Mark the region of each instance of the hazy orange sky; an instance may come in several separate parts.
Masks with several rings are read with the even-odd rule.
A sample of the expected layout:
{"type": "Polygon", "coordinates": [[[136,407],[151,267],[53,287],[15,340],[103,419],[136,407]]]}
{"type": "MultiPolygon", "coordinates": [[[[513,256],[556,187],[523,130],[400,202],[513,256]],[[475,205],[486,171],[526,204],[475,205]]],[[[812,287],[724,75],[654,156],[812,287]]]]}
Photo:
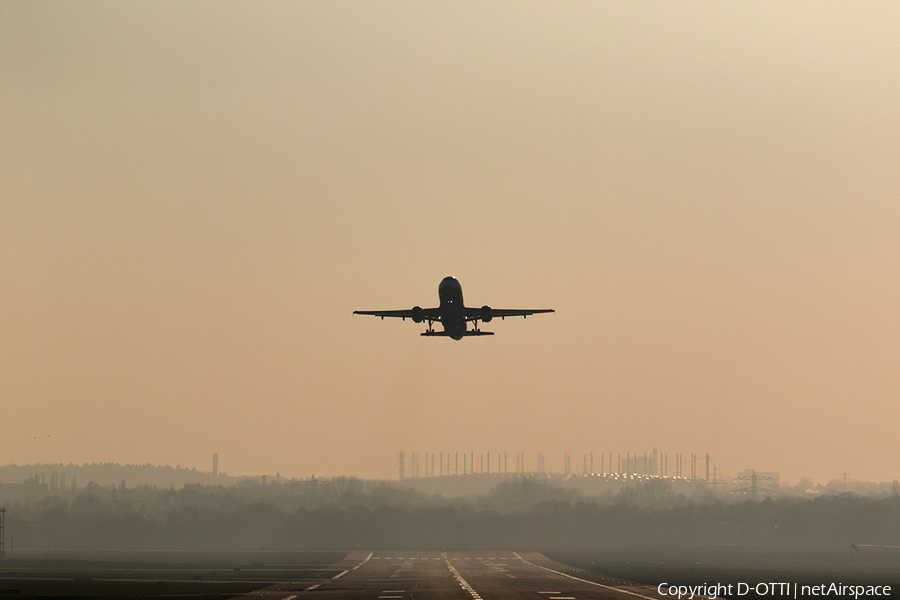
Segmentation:
{"type": "Polygon", "coordinates": [[[397,476],[398,452],[524,452],[531,469],[540,451],[555,471],[567,450],[577,472],[584,452],[704,454],[728,477],[746,468],[780,471],[783,479],[898,479],[897,433],[900,422],[900,3],[790,2],[524,2],[2,2],[0,13],[0,464],[42,462],[168,463],[209,470],[213,451],[228,474],[397,476]],[[468,305],[555,309],[557,314],[490,323],[494,338],[422,339],[423,325],[351,315],[353,310],[436,306],[438,282],[448,274],[460,278],[468,305]]]}

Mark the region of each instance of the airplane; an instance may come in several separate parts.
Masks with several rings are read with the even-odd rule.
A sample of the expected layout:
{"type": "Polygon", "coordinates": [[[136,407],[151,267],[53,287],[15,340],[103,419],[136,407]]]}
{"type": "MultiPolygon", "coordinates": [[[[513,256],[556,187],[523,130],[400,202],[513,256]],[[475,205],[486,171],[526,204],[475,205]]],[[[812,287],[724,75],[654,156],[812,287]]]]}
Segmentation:
{"type": "Polygon", "coordinates": [[[416,306],[411,309],[378,311],[354,311],[354,314],[379,316],[382,320],[386,317],[410,318],[416,323],[428,322],[428,329],[420,335],[428,337],[445,336],[458,341],[464,337],[494,335],[493,332],[483,331],[478,328],[478,321],[488,323],[495,317],[500,317],[502,321],[507,317],[521,316],[524,318],[530,315],[542,313],[553,313],[554,309],[494,309],[486,305],[479,308],[469,308],[464,305],[461,285],[455,277],[447,276],[440,282],[438,290],[440,306],[435,308],[423,308],[416,306]],[[436,331],[433,327],[434,322],[442,323],[444,331],[436,331]],[[474,329],[468,329],[468,322],[474,323],[474,329]]]}

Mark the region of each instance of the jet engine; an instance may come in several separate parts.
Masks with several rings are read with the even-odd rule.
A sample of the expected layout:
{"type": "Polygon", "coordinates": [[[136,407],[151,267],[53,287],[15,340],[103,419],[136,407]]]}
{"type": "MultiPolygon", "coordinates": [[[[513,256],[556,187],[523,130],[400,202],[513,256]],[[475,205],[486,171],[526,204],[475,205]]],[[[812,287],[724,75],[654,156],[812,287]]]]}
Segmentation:
{"type": "Polygon", "coordinates": [[[481,319],[485,324],[491,321],[493,317],[492,310],[490,306],[484,305],[481,309],[481,319]]]}
{"type": "Polygon", "coordinates": [[[424,313],[423,309],[419,306],[414,306],[411,311],[411,318],[415,323],[419,323],[423,322],[424,318],[424,313]]]}

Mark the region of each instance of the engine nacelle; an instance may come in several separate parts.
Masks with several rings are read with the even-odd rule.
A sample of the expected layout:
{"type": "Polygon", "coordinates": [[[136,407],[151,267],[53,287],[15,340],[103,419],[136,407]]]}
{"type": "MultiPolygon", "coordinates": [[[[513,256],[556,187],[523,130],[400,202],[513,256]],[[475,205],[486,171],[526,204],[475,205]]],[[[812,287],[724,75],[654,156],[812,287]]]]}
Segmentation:
{"type": "Polygon", "coordinates": [[[488,323],[492,320],[493,316],[491,307],[486,305],[481,308],[481,319],[484,323],[488,323]]]}
{"type": "Polygon", "coordinates": [[[411,316],[412,320],[416,323],[420,323],[424,321],[424,313],[423,309],[419,306],[414,306],[411,311],[411,316]]]}

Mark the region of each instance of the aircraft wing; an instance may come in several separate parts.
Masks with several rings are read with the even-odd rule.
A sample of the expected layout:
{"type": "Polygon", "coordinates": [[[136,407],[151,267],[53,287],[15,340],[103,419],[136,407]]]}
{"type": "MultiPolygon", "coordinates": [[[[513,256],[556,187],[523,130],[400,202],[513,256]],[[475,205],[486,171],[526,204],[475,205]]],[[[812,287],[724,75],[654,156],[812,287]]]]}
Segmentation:
{"type": "MultiPolygon", "coordinates": [[[[405,320],[407,318],[413,319],[415,309],[404,309],[400,310],[363,311],[354,311],[353,314],[377,316],[383,318],[388,317],[401,318],[405,320]]],[[[421,310],[420,316],[424,319],[435,321],[440,321],[439,308],[426,308],[421,310]]]]}
{"type": "MultiPolygon", "coordinates": [[[[518,317],[516,316],[526,317],[535,314],[556,312],[552,309],[501,309],[491,308],[491,316],[494,318],[518,317]]],[[[472,308],[466,307],[466,320],[483,320],[483,313],[481,308],[472,308]]]]}

